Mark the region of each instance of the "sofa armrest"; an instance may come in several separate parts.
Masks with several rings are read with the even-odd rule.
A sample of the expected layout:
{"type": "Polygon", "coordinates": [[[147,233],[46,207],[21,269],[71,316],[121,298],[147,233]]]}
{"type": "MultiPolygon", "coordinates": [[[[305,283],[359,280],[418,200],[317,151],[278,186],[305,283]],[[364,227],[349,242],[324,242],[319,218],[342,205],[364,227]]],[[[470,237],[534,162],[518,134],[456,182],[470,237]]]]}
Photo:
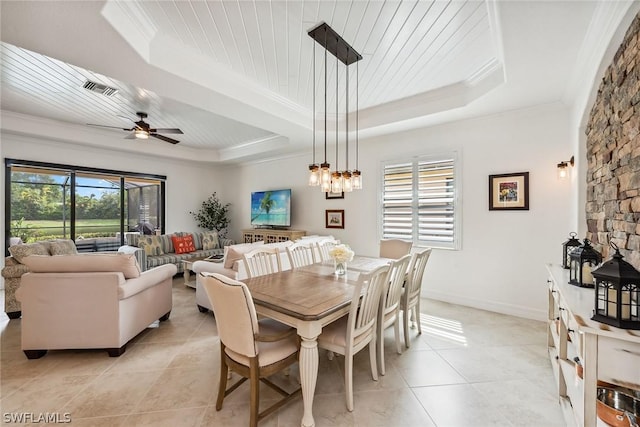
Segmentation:
{"type": "Polygon", "coordinates": [[[210,273],[218,273],[233,279],[237,279],[237,271],[230,269],[225,268],[223,262],[197,261],[192,264],[191,270],[199,276],[199,273],[205,272],[210,273]]]}
{"type": "Polygon", "coordinates": [[[130,254],[134,254],[136,259],[138,262],[141,271],[143,272],[147,270],[147,257],[145,251],[142,249],[134,246],[124,245],[119,248],[118,251],[120,253],[130,254]]]}
{"type": "Polygon", "coordinates": [[[173,264],[165,264],[143,272],[140,276],[136,278],[128,279],[124,284],[120,285],[118,293],[119,299],[125,299],[156,285],[167,279],[171,279],[177,272],[177,267],[173,264]]]}
{"type": "Polygon", "coordinates": [[[231,239],[223,238],[219,238],[219,246],[220,248],[224,248],[226,246],[230,246],[235,244],[235,241],[231,239]]]}
{"type": "Polygon", "coordinates": [[[1,269],[1,273],[2,277],[7,278],[20,278],[24,274],[29,272],[28,266],[21,264],[15,265],[7,265],[1,269]]]}

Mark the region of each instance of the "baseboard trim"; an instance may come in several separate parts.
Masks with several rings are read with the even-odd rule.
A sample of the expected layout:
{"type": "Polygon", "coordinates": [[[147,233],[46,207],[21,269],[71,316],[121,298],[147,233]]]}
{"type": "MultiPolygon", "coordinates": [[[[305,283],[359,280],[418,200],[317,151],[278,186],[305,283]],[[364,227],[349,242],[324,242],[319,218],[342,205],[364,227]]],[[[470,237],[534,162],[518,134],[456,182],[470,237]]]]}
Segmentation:
{"type": "Polygon", "coordinates": [[[490,301],[466,297],[462,297],[459,295],[452,295],[447,293],[430,291],[424,291],[421,296],[444,302],[480,309],[498,313],[540,321],[547,321],[547,309],[539,309],[539,310],[521,306],[494,301],[490,301]]]}

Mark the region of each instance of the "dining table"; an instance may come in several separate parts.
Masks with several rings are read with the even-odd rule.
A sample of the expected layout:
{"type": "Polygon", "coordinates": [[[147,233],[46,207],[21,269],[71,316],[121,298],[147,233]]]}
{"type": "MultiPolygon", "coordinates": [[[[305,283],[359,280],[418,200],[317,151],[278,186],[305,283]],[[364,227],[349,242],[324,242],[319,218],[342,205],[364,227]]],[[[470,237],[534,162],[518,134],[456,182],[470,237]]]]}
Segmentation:
{"type": "Polygon", "coordinates": [[[319,364],[317,338],[321,333],[323,327],[347,314],[354,296],[354,289],[359,277],[389,263],[391,259],[374,257],[356,256],[347,265],[347,271],[343,276],[336,275],[334,261],[327,261],[293,269],[243,280],[251,293],[257,313],[294,327],[301,339],[299,361],[300,378],[303,402],[303,415],[301,423],[302,427],[311,427],[315,425],[312,411],[319,364]]]}

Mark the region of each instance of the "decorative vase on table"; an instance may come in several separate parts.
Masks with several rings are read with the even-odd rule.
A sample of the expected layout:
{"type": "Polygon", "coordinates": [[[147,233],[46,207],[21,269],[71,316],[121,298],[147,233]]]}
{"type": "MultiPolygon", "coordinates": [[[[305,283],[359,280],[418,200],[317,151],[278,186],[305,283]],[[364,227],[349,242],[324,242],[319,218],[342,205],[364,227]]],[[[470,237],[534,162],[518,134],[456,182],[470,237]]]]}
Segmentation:
{"type": "Polygon", "coordinates": [[[335,274],[338,276],[342,276],[346,274],[347,272],[347,262],[345,261],[341,261],[335,260],[335,274]]]}
{"type": "Polygon", "coordinates": [[[342,244],[338,244],[329,250],[329,256],[334,259],[335,267],[335,274],[338,276],[344,276],[347,272],[347,263],[352,260],[354,256],[354,252],[350,249],[348,245],[342,244]]]}

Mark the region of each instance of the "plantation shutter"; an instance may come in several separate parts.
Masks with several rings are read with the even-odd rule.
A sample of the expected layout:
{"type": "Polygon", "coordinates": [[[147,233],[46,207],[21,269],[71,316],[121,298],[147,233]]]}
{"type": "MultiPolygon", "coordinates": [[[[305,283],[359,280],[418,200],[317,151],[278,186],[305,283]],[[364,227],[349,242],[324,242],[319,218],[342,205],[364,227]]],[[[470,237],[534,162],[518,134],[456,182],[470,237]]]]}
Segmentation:
{"type": "Polygon", "coordinates": [[[388,163],[383,166],[382,227],[382,239],[399,239],[411,241],[416,245],[446,248],[457,248],[455,201],[456,197],[455,188],[455,156],[436,158],[419,158],[411,161],[388,163]]]}

